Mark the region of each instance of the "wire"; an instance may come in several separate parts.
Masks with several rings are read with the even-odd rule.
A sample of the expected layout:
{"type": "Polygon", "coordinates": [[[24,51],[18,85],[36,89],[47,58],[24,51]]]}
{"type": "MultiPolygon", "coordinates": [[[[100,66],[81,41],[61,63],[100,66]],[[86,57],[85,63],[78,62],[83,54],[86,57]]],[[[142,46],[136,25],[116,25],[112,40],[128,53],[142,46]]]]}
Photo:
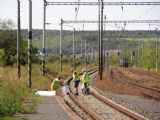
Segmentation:
{"type": "Polygon", "coordinates": [[[118,23],[115,23],[115,27],[120,29],[121,27],[118,25],[116,24],[118,23]]]}
{"type": "Polygon", "coordinates": [[[151,8],[143,14],[135,18],[134,20],[136,20],[144,16],[150,12],[158,6],[154,6],[151,8]]]}
{"type": "MultiPolygon", "coordinates": [[[[123,10],[124,8],[121,4],[121,10],[122,10],[120,18],[121,21],[123,17],[123,10]]],[[[119,26],[121,24],[119,23],[117,26],[119,26]]],[[[121,0],[121,2],[122,2],[122,1],[121,0]]]]}
{"type": "Polygon", "coordinates": [[[79,4],[80,0],[78,0],[78,7],[75,7],[76,17],[75,15],[75,20],[76,22],[77,18],[79,10],[79,4]]]}
{"type": "Polygon", "coordinates": [[[116,28],[120,29],[121,27],[114,25],[105,25],[107,26],[116,28]]]}
{"type": "Polygon", "coordinates": [[[52,10],[55,15],[61,20],[61,17],[53,10],[52,10]]]}
{"type": "MultiPolygon", "coordinates": [[[[75,6],[75,13],[76,13],[75,17],[75,21],[77,21],[78,14],[79,10],[79,4],[80,0],[78,0],[78,7],[75,6]]],[[[80,31],[80,26],[79,28],[78,24],[77,22],[77,26],[80,31]]],[[[74,27],[74,22],[73,25],[74,27]]]]}
{"type": "Polygon", "coordinates": [[[64,24],[66,25],[62,25],[65,26],[69,27],[73,29],[75,27],[72,25],[68,25],[64,24]]]}
{"type": "Polygon", "coordinates": [[[150,31],[151,29],[160,28],[160,24],[156,25],[158,24],[150,24],[150,31]],[[152,27],[151,28],[151,26],[152,26],[152,27]]]}

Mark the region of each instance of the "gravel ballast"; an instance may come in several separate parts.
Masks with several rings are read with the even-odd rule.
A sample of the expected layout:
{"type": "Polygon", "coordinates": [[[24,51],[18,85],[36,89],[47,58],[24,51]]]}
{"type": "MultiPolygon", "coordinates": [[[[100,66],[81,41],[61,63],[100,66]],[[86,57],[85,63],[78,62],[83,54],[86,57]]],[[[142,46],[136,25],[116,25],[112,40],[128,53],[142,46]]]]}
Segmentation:
{"type": "Polygon", "coordinates": [[[119,104],[121,104],[121,105],[138,113],[151,120],[160,120],[160,102],[156,100],[144,98],[143,97],[135,96],[131,95],[123,94],[114,93],[110,91],[103,91],[98,89],[94,86],[91,86],[95,89],[102,95],[114,101],[119,104]]]}

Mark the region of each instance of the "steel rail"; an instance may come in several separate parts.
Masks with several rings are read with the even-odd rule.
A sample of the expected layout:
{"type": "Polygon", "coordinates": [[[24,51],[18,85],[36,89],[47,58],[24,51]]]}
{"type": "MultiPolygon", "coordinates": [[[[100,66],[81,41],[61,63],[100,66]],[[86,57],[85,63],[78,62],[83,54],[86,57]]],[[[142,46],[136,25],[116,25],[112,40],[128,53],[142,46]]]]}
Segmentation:
{"type": "Polygon", "coordinates": [[[95,97],[103,102],[108,105],[125,114],[126,115],[133,118],[137,120],[144,120],[148,119],[143,116],[133,111],[128,109],[128,108],[123,107],[122,105],[118,104],[115,102],[109,99],[108,99],[105,97],[99,94],[94,90],[91,88],[90,91],[93,96],[95,96],[95,97]]]}
{"type": "MultiPolygon", "coordinates": [[[[83,103],[79,101],[81,100],[79,100],[71,93],[70,92],[69,97],[82,109],[91,117],[96,120],[105,120],[103,118],[96,114],[94,113],[96,112],[94,112],[83,104],[83,103]]],[[[97,71],[97,69],[93,69],[95,70],[91,70],[90,69],[89,74],[91,74],[97,71]]],[[[70,77],[69,79],[68,77],[69,85],[72,79],[72,77],[70,77]]],[[[82,74],[81,72],[80,76],[82,74]]],[[[71,90],[70,89],[70,91],[71,91],[71,90]]]]}
{"type": "MultiPolygon", "coordinates": [[[[130,117],[138,120],[144,120],[148,119],[143,116],[133,111],[126,108],[121,105],[120,105],[109,99],[108,99],[94,91],[92,87],[90,90],[90,92],[91,94],[102,102],[121,112],[130,117]]],[[[97,120],[102,119],[104,118],[99,117],[101,116],[94,114],[96,113],[91,110],[85,107],[87,106],[83,105],[83,103],[81,103],[71,92],[69,95],[74,102],[79,106],[93,118],[97,120]]],[[[89,75],[93,75],[92,74],[98,71],[96,70],[92,70],[94,71],[90,71],[89,75]]],[[[71,80],[73,78],[69,78],[71,82],[71,80]]]]}
{"type": "Polygon", "coordinates": [[[126,76],[122,73],[120,73],[122,72],[117,70],[117,74],[118,73],[122,76],[124,80],[133,85],[136,87],[142,88],[146,90],[150,90],[150,92],[154,92],[152,94],[148,93],[148,92],[144,94],[146,95],[156,99],[160,100],[160,90],[155,88],[149,87],[147,87],[143,85],[136,83],[132,81],[131,80],[133,80],[133,79],[126,76]],[[157,93],[156,95],[154,94],[157,93]],[[129,80],[127,79],[131,79],[129,80]],[[157,95],[158,95],[158,96],[157,97],[157,95]]]}
{"type": "Polygon", "coordinates": [[[131,83],[144,88],[147,89],[151,89],[149,90],[155,91],[160,93],[160,90],[155,88],[149,87],[147,87],[143,85],[130,81],[127,79],[133,80],[133,79],[124,75],[124,72],[123,74],[120,70],[119,72],[123,78],[124,78],[128,81],[131,82],[131,83]]]}
{"type": "Polygon", "coordinates": [[[81,102],[79,102],[81,101],[77,99],[73,94],[69,94],[70,97],[77,105],[78,103],[78,107],[79,106],[88,114],[94,119],[97,120],[105,120],[103,118],[96,114],[94,113],[96,112],[94,112],[86,106],[81,102]]]}
{"type": "Polygon", "coordinates": [[[142,74],[155,78],[160,79],[160,76],[153,75],[149,73],[147,73],[143,71],[137,71],[133,69],[127,69],[130,71],[137,74],[142,74]]]}

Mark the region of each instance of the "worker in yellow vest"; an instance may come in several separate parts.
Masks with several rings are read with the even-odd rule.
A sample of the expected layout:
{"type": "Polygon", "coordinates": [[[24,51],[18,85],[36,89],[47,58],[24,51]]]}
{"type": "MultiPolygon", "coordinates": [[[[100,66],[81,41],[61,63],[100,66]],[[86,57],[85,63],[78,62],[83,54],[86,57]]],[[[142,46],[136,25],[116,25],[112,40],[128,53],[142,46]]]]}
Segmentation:
{"type": "Polygon", "coordinates": [[[80,80],[80,75],[74,70],[72,70],[72,75],[74,83],[74,88],[75,86],[76,91],[74,95],[78,95],[78,88],[80,80]]]}
{"type": "Polygon", "coordinates": [[[82,89],[82,93],[85,94],[89,94],[89,85],[90,77],[88,73],[84,68],[82,71],[83,72],[82,79],[82,84],[83,82],[82,87],[83,85],[82,89]]]}
{"type": "Polygon", "coordinates": [[[55,78],[51,84],[51,90],[52,90],[56,91],[56,95],[57,94],[57,90],[60,88],[60,83],[59,79],[60,81],[60,76],[58,74],[57,78],[55,78]]]}

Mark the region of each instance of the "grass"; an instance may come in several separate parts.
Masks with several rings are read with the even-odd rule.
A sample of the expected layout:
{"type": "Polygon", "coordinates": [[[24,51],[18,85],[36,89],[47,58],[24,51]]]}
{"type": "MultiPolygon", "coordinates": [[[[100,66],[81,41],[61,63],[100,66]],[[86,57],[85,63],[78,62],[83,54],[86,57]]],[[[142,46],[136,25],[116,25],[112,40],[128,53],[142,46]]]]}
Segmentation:
{"type": "MultiPolygon", "coordinates": [[[[62,66],[63,70],[64,71],[60,72],[60,62],[59,58],[56,58],[56,60],[53,56],[53,58],[49,58],[49,61],[46,62],[46,68],[47,72],[53,76],[53,77],[57,77],[55,76],[59,75],[63,78],[65,78],[69,76],[70,74],[71,76],[71,69],[73,69],[73,65],[72,64],[73,58],[65,57],[62,58],[62,63],[63,61],[62,66]]],[[[80,64],[82,64],[80,61],[80,59],[77,59],[75,60],[76,64],[76,70],[80,73],[83,68],[85,68],[85,66],[80,64]]],[[[91,64],[87,64],[87,68],[86,68],[87,70],[91,69],[95,67],[95,65],[91,64]]]]}
{"type": "Polygon", "coordinates": [[[4,118],[0,118],[0,120],[26,120],[28,119],[22,118],[14,118],[10,117],[6,117],[4,118]]]}
{"type": "Polygon", "coordinates": [[[35,113],[36,111],[36,106],[37,96],[34,95],[32,91],[33,90],[41,89],[45,89],[50,86],[50,82],[46,78],[42,76],[40,70],[40,66],[38,65],[33,65],[32,68],[33,68],[32,77],[32,89],[29,89],[28,86],[28,79],[27,70],[27,66],[22,66],[21,69],[21,76],[20,80],[17,76],[17,70],[16,66],[10,67],[4,67],[6,68],[0,67],[0,81],[1,86],[0,87],[1,91],[0,98],[0,117],[9,117],[15,114],[31,113],[35,113]],[[26,101],[28,101],[31,103],[26,106],[26,101]]]}
{"type": "MultiPolygon", "coordinates": [[[[47,72],[52,75],[54,76],[52,77],[57,77],[55,76],[59,75],[63,78],[65,78],[71,75],[71,69],[73,69],[73,66],[69,64],[63,64],[63,70],[64,71],[60,72],[60,64],[57,62],[53,63],[47,63],[46,66],[47,72]]],[[[76,65],[76,69],[79,74],[84,67],[85,69],[85,66],[78,65],[77,67],[76,65]]],[[[86,69],[88,70],[91,69],[95,68],[95,66],[91,64],[88,64],[86,69]]]]}
{"type": "MultiPolygon", "coordinates": [[[[41,66],[39,65],[33,64],[32,67],[32,79],[31,77],[32,83],[32,89],[29,89],[28,86],[28,66],[21,66],[21,76],[20,80],[17,76],[17,68],[16,66],[8,67],[0,67],[0,91],[1,89],[0,98],[0,119],[5,120],[7,119],[11,120],[17,119],[11,117],[16,114],[31,113],[35,113],[36,111],[37,96],[34,95],[32,91],[35,90],[43,90],[50,89],[50,87],[51,81],[47,78],[41,75],[41,66]],[[30,103],[32,104],[26,104],[26,101],[30,103]]],[[[53,79],[59,74],[64,79],[65,79],[69,76],[71,76],[70,70],[72,69],[72,65],[67,63],[64,63],[63,66],[63,72],[60,72],[60,65],[57,60],[56,62],[52,63],[46,63],[46,69],[47,71],[53,79]]],[[[77,66],[77,71],[80,72],[83,67],[79,63],[79,66],[77,66]]],[[[94,67],[93,65],[88,65],[87,69],[90,69],[94,67]]]]}

